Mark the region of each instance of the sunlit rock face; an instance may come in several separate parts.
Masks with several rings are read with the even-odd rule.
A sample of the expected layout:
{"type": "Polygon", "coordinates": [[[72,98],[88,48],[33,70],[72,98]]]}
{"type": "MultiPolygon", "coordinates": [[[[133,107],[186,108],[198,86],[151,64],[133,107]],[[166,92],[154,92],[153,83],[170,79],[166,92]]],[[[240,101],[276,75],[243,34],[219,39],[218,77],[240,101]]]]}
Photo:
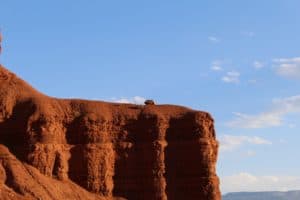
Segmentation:
{"type": "Polygon", "coordinates": [[[196,111],[180,106],[150,104],[146,105],[120,104],[95,101],[62,99],[52,98],[42,94],[1,66],[0,71],[0,144],[0,183],[2,199],[108,199],[151,200],[181,200],[185,199],[194,200],[220,200],[219,182],[215,169],[218,146],[215,135],[213,120],[209,114],[205,112],[196,111]],[[24,184],[29,181],[31,185],[24,184]]]}

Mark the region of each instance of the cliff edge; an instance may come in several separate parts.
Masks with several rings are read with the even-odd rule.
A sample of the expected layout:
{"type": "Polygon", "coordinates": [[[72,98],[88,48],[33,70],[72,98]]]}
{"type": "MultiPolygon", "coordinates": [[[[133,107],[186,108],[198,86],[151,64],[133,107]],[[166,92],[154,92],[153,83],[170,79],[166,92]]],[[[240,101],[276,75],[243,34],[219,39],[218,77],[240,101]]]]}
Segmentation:
{"type": "Polygon", "coordinates": [[[110,103],[98,101],[76,100],[51,98],[39,92],[2,66],[0,66],[0,144],[0,199],[41,199],[45,200],[78,199],[94,199],[163,200],[197,200],[220,200],[219,182],[215,169],[218,149],[212,117],[208,113],[192,110],[184,107],[168,105],[141,105],[110,103]]]}

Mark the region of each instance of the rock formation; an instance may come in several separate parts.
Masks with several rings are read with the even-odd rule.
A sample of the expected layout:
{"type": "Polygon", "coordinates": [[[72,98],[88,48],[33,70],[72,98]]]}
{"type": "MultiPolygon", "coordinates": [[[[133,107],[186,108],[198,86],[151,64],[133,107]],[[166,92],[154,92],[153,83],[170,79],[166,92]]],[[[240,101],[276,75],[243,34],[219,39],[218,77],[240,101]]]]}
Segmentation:
{"type": "Polygon", "coordinates": [[[141,105],[110,103],[97,101],[77,100],[51,98],[39,92],[0,65],[0,144],[0,199],[41,199],[45,200],[78,199],[113,199],[144,200],[197,200],[220,200],[219,183],[215,169],[218,145],[215,135],[213,120],[208,113],[177,106],[165,105],[141,105]]]}

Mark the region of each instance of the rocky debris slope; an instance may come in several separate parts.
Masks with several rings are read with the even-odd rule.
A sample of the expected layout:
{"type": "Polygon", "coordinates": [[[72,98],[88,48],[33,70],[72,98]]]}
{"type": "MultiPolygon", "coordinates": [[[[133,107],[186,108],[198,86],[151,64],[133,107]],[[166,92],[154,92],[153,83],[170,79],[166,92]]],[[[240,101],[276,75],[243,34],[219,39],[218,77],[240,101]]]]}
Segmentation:
{"type": "Polygon", "coordinates": [[[15,200],[40,199],[44,200],[63,199],[71,199],[98,200],[104,200],[107,199],[99,195],[90,193],[72,182],[68,180],[64,181],[60,181],[43,175],[35,168],[27,164],[24,164],[15,158],[4,145],[0,145],[0,187],[1,191],[0,195],[0,199],[15,200]]]}
{"type": "Polygon", "coordinates": [[[131,200],[174,200],[179,199],[220,200],[219,183],[215,169],[218,146],[215,136],[213,120],[208,113],[177,106],[151,104],[143,106],[128,104],[120,104],[95,101],[60,99],[53,98],[43,95],[0,65],[0,143],[4,145],[0,149],[0,172],[1,194],[4,199],[11,199],[10,195],[23,199],[99,199],[103,198],[112,199],[115,195],[131,200]]]}

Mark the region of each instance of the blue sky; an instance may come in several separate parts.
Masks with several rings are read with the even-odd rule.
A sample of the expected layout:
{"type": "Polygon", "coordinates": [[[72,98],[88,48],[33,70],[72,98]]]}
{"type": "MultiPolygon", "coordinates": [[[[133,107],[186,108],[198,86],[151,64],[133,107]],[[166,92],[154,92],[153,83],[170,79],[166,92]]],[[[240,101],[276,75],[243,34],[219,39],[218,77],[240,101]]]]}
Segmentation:
{"type": "Polygon", "coordinates": [[[296,158],[300,149],[299,144],[300,94],[299,90],[300,82],[300,36],[299,13],[300,2],[296,0],[264,0],[242,1],[238,0],[220,1],[213,0],[207,1],[115,1],[68,1],[36,1],[1,0],[0,25],[4,36],[3,53],[1,61],[5,66],[19,75],[41,91],[49,95],[58,97],[100,99],[110,101],[133,102],[139,103],[145,98],[152,98],[158,103],[178,104],[211,112],[215,119],[217,132],[221,145],[218,166],[218,173],[221,178],[222,192],[300,189],[300,160],[296,158]]]}

